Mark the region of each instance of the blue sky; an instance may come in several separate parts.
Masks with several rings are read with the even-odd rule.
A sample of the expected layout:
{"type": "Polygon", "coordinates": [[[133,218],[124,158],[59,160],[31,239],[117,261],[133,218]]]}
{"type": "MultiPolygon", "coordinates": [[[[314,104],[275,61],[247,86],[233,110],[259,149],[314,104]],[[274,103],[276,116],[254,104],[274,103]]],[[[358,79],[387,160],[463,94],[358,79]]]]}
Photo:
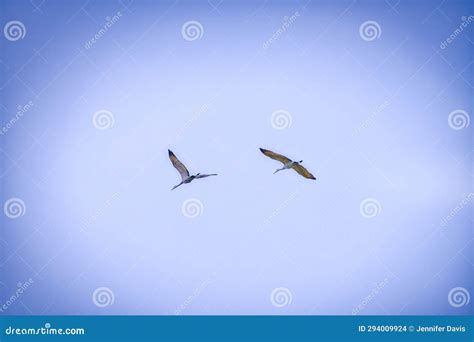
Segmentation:
{"type": "Polygon", "coordinates": [[[245,2],[162,2],[158,5],[140,1],[58,2],[3,1],[0,16],[3,27],[15,20],[21,36],[5,31],[1,41],[1,109],[2,204],[13,198],[21,200],[19,217],[3,208],[1,238],[1,300],[7,302],[20,284],[31,278],[35,282],[3,312],[15,314],[468,314],[473,306],[461,299],[473,292],[472,189],[472,126],[467,123],[472,113],[472,5],[467,3],[315,1],[245,2]],[[292,171],[271,174],[280,164],[261,155],[260,146],[303,162],[318,180],[308,181],[292,171]],[[193,173],[219,173],[218,177],[206,178],[170,191],[181,180],[167,157],[170,148],[193,173]],[[198,212],[195,216],[184,203],[193,203],[198,212]],[[449,36],[452,42],[440,47],[449,36]]]}

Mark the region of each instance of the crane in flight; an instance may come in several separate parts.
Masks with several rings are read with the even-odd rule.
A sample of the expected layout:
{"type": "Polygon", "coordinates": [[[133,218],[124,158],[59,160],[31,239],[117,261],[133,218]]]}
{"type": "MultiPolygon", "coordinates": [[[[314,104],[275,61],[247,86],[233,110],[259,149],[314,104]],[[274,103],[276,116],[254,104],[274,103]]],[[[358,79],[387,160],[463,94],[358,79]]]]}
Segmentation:
{"type": "Polygon", "coordinates": [[[302,160],[298,161],[294,161],[280,154],[271,151],[266,149],[260,148],[260,151],[266,156],[272,159],[279,161],[283,163],[283,167],[275,171],[274,174],[280,171],[288,169],[294,169],[298,173],[304,177],[310,179],[316,180],[316,178],[304,167],[300,164],[303,162],[302,160]]]}
{"type": "Polygon", "coordinates": [[[203,174],[199,173],[195,175],[190,175],[189,171],[187,169],[184,165],[176,156],[171,150],[168,150],[169,157],[173,166],[177,169],[182,179],[181,183],[178,184],[174,186],[171,190],[173,190],[183,184],[187,184],[191,182],[195,179],[203,178],[211,176],[217,176],[217,174],[203,174]]]}

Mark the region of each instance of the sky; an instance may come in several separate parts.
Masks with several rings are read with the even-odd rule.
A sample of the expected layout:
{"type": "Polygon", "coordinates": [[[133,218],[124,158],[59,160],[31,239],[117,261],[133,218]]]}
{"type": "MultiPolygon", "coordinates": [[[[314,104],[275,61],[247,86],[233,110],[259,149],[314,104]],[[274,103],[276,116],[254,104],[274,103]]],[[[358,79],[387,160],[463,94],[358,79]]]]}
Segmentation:
{"type": "Polygon", "coordinates": [[[468,2],[276,1],[149,2],[145,1],[19,1],[1,1],[0,22],[4,29],[0,40],[1,158],[0,302],[1,314],[158,315],[387,315],[463,315],[472,313],[473,274],[472,175],[473,21],[473,4],[468,2]],[[318,180],[307,180],[290,169],[272,175],[281,164],[262,155],[258,148],[266,148],[302,162],[318,180]],[[181,180],[167,157],[170,148],[192,173],[218,173],[217,177],[196,180],[171,191],[181,180]]]}

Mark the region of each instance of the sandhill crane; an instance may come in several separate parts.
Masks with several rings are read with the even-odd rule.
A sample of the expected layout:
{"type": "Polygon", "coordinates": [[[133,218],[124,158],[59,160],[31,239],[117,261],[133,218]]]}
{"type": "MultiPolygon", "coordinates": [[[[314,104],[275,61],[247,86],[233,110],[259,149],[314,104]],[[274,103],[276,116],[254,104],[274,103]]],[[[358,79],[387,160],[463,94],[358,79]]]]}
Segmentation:
{"type": "Polygon", "coordinates": [[[168,150],[169,156],[170,159],[173,165],[178,171],[180,174],[182,179],[181,183],[178,184],[171,189],[172,190],[173,190],[183,184],[185,184],[189,183],[195,179],[203,178],[211,176],[217,176],[217,174],[201,174],[199,173],[195,175],[190,176],[190,174],[186,167],[182,164],[171,150],[168,150]]]}
{"type": "Polygon", "coordinates": [[[275,160],[277,160],[283,163],[284,165],[282,168],[278,169],[274,172],[274,174],[280,171],[287,169],[293,169],[301,175],[306,178],[315,180],[316,178],[304,167],[300,164],[303,162],[302,160],[298,161],[293,161],[290,159],[280,154],[261,148],[260,147],[260,151],[266,156],[275,160]]]}

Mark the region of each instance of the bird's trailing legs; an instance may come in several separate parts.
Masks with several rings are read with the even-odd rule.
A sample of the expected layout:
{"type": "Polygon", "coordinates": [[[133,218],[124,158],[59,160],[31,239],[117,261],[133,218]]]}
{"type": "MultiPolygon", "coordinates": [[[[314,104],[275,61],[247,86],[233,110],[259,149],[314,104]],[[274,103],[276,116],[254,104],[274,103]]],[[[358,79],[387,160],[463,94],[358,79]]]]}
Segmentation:
{"type": "Polygon", "coordinates": [[[177,185],[172,188],[171,190],[173,190],[183,184],[187,184],[191,182],[195,179],[205,178],[211,176],[217,176],[217,174],[204,174],[198,173],[198,174],[190,176],[177,185]]]}
{"type": "Polygon", "coordinates": [[[185,183],[183,182],[180,183],[174,186],[171,190],[173,190],[182,185],[183,184],[185,183]]]}
{"type": "Polygon", "coordinates": [[[301,160],[297,162],[293,162],[293,161],[284,165],[284,167],[276,170],[273,174],[274,174],[280,171],[293,168],[293,167],[298,165],[302,163],[304,161],[302,160],[301,160]]]}
{"type": "Polygon", "coordinates": [[[211,176],[217,176],[217,174],[202,174],[198,173],[195,177],[196,179],[203,178],[211,176]]]}

